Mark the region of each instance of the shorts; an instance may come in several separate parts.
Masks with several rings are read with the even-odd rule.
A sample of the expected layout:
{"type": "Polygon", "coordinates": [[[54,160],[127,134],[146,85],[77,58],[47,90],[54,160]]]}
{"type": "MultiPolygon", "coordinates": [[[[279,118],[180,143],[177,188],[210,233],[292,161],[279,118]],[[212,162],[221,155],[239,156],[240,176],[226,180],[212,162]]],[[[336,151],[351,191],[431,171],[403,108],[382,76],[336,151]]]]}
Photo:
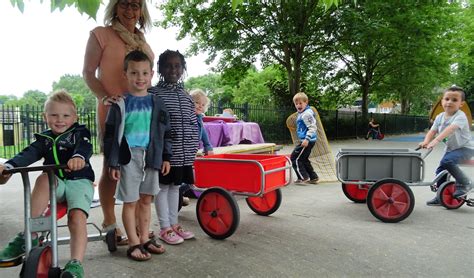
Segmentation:
{"type": "Polygon", "coordinates": [[[160,171],[160,177],[159,177],[161,185],[162,184],[169,185],[173,184],[179,186],[184,183],[187,184],[194,184],[194,174],[193,167],[194,166],[190,165],[189,166],[185,166],[171,167],[170,171],[167,175],[163,176],[160,171]]]}
{"type": "Polygon", "coordinates": [[[94,193],[93,182],[87,179],[66,180],[62,180],[57,177],[57,189],[56,187],[57,202],[59,203],[67,201],[68,214],[72,209],[80,209],[85,212],[87,217],[88,217],[94,193]]]}
{"type": "Polygon", "coordinates": [[[146,150],[142,148],[131,148],[131,161],[126,165],[121,166],[120,174],[121,174],[116,193],[116,198],[126,203],[137,202],[140,198],[140,194],[144,194],[154,196],[159,192],[159,172],[161,171],[151,168],[145,168],[145,156],[146,150]]]}

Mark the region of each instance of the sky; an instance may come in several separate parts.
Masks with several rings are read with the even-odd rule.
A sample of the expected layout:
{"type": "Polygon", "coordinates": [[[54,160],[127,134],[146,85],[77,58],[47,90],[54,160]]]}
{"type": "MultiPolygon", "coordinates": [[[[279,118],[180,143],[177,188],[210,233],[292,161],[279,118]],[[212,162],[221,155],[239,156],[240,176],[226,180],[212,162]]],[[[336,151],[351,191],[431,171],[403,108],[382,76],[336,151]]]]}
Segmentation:
{"type": "MultiPolygon", "coordinates": [[[[86,45],[90,31],[97,26],[102,26],[104,5],[101,6],[97,14],[97,21],[79,13],[75,8],[66,8],[62,11],[56,10],[51,13],[49,0],[45,0],[42,4],[38,0],[25,1],[25,9],[23,14],[8,1],[0,0],[0,7],[1,15],[0,23],[2,27],[0,47],[0,95],[14,95],[20,98],[27,90],[38,90],[48,94],[52,89],[52,84],[65,74],[77,74],[82,75],[83,59],[86,45]]],[[[177,29],[165,29],[154,27],[145,34],[148,42],[154,51],[156,59],[165,49],[179,50],[184,53],[191,40],[187,39],[180,41],[176,40],[177,29]]],[[[187,78],[206,74],[210,71],[211,66],[205,64],[206,55],[204,53],[193,57],[186,57],[188,71],[187,78]]],[[[160,11],[148,2],[150,14],[154,22],[160,17],[160,11]]],[[[156,73],[152,83],[156,83],[157,79],[156,73]]]]}

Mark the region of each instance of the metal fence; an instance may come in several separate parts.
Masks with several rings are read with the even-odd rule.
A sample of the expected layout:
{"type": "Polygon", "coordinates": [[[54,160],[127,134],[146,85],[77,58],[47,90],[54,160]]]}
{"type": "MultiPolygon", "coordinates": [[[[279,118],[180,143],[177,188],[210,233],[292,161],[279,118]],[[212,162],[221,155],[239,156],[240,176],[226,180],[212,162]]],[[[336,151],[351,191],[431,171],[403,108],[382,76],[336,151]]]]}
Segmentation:
{"type": "MultiPolygon", "coordinates": [[[[34,139],[34,133],[38,133],[47,128],[43,118],[43,107],[25,105],[21,107],[0,107],[0,158],[10,158],[29,145],[34,139]]],[[[225,103],[215,102],[210,105],[207,115],[221,114],[224,108],[232,108],[239,119],[258,123],[266,142],[285,144],[291,143],[291,137],[286,126],[286,118],[296,111],[293,107],[280,107],[269,104],[262,104],[258,105],[225,103]]],[[[361,112],[319,111],[322,122],[329,140],[340,139],[360,138],[365,136],[367,132],[367,122],[362,120],[361,112]]],[[[376,122],[380,124],[382,133],[387,134],[396,134],[422,132],[429,127],[429,117],[411,116],[392,114],[374,114],[368,115],[375,118],[376,122]]],[[[85,124],[91,132],[94,149],[94,153],[98,153],[98,147],[95,116],[97,112],[83,109],[78,109],[79,123],[85,124]]]]}

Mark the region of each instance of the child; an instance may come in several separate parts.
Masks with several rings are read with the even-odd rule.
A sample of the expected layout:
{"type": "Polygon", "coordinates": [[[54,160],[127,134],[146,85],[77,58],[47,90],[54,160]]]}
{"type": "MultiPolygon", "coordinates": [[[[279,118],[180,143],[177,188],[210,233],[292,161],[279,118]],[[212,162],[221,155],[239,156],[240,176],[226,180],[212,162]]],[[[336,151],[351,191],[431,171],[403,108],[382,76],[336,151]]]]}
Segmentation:
{"type": "MultiPolygon", "coordinates": [[[[90,132],[85,126],[77,124],[77,113],[76,107],[70,95],[65,91],[57,91],[50,96],[44,106],[44,119],[50,129],[35,135],[36,139],[33,143],[0,167],[0,171],[17,167],[24,167],[44,158],[44,165],[51,164],[67,164],[68,170],[55,170],[57,186],[56,192],[58,202],[67,202],[68,208],[68,225],[71,236],[70,246],[71,260],[66,264],[61,277],[84,277],[84,272],[82,264],[87,244],[87,235],[86,222],[94,192],[93,185],[94,173],[91,167],[86,167],[92,154],[92,146],[90,142],[90,132]]],[[[31,214],[32,218],[39,217],[45,210],[49,201],[49,183],[47,174],[43,173],[37,178],[31,199],[31,214]]],[[[24,256],[25,240],[21,233],[0,253],[0,260],[7,261],[24,256]]],[[[38,234],[32,233],[33,246],[38,244],[38,234]]]]}
{"type": "MultiPolygon", "coordinates": [[[[441,102],[444,112],[439,114],[435,119],[432,126],[426,135],[424,141],[418,145],[424,148],[432,148],[442,141],[446,144],[445,148],[445,152],[436,171],[437,174],[446,169],[456,179],[456,190],[453,194],[454,199],[464,196],[472,187],[472,182],[462,171],[457,165],[460,161],[470,159],[474,154],[474,144],[472,144],[468,121],[466,116],[460,108],[464,105],[465,97],[465,93],[462,88],[454,86],[444,90],[441,102]]],[[[435,198],[427,202],[427,205],[439,205],[440,203],[436,196],[435,198]]],[[[440,185],[446,180],[443,179],[437,183],[440,185]]]]}
{"type": "Polygon", "coordinates": [[[308,103],[308,98],[305,93],[299,92],[293,97],[293,101],[298,114],[296,122],[297,136],[300,141],[300,143],[296,146],[291,155],[292,164],[297,176],[295,183],[302,184],[317,184],[319,180],[318,176],[315,172],[309,160],[309,156],[314,145],[317,139],[317,131],[315,115],[308,103]]]}
{"type": "Polygon", "coordinates": [[[164,252],[164,248],[153,239],[149,239],[148,233],[141,233],[137,236],[137,226],[139,231],[148,231],[150,226],[151,210],[151,203],[158,190],[159,173],[167,175],[170,169],[171,145],[169,115],[162,100],[158,97],[147,93],[147,89],[153,75],[153,63],[144,52],[135,50],[126,55],[124,62],[124,73],[128,83],[129,91],[110,108],[105,124],[104,147],[104,152],[111,178],[119,182],[116,194],[116,198],[124,202],[122,214],[122,218],[128,239],[128,245],[127,256],[133,260],[140,261],[150,260],[151,254],[160,254],[164,252]],[[138,220],[135,213],[137,209],[138,220]]]}
{"type": "MultiPolygon", "coordinates": [[[[203,118],[204,114],[207,110],[210,101],[208,97],[206,96],[205,92],[200,89],[195,89],[190,92],[190,95],[194,101],[195,105],[195,112],[196,112],[199,131],[199,141],[203,143],[203,151],[204,155],[213,155],[213,149],[211,144],[209,138],[207,131],[204,127],[203,118]]],[[[183,184],[180,188],[181,195],[183,195],[183,206],[189,205],[189,198],[196,198],[193,192],[190,188],[188,184],[183,184]]]]}
{"type": "Polygon", "coordinates": [[[368,137],[372,137],[373,140],[377,139],[377,137],[380,131],[380,125],[376,123],[374,118],[372,118],[369,120],[368,127],[368,132],[365,138],[367,140],[370,138],[368,137]]]}
{"type": "Polygon", "coordinates": [[[220,115],[223,117],[228,117],[233,118],[231,117],[235,118],[236,117],[232,109],[230,108],[226,108],[222,111],[224,112],[220,115]]]}
{"type": "Polygon", "coordinates": [[[195,105],[195,110],[197,117],[199,132],[199,141],[202,141],[203,145],[203,150],[205,155],[213,155],[213,149],[211,143],[210,143],[208,134],[206,130],[203,125],[203,118],[204,114],[207,110],[209,103],[209,99],[203,91],[199,89],[195,89],[190,92],[191,97],[194,101],[195,105]]]}
{"type": "Polygon", "coordinates": [[[173,155],[170,161],[171,167],[170,174],[166,176],[160,176],[160,190],[155,200],[155,204],[161,228],[159,235],[160,239],[169,244],[180,244],[186,239],[190,239],[194,237],[193,233],[184,229],[178,222],[179,189],[181,184],[193,184],[194,180],[193,165],[198,148],[198,126],[194,103],[192,99],[183,87],[182,75],[187,66],[183,55],[177,51],[166,50],[159,56],[158,67],[158,71],[160,75],[160,80],[157,85],[149,89],[150,92],[159,96],[162,98],[170,114],[172,145],[172,149],[173,155]]]}

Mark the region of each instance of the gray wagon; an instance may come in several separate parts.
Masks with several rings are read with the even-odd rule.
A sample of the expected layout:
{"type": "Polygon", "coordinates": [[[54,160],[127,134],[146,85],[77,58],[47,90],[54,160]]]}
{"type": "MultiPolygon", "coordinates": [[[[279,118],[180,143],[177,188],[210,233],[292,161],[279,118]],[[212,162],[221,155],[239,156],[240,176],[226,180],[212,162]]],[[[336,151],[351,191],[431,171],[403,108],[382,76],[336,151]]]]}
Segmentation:
{"type": "Polygon", "coordinates": [[[341,149],[338,153],[336,157],[337,178],[341,181],[344,194],[351,200],[355,202],[362,203],[367,201],[368,208],[375,217],[385,222],[398,222],[409,216],[413,210],[414,206],[414,197],[409,185],[428,185],[432,183],[423,184],[425,163],[423,159],[426,155],[418,151],[407,149],[341,149]]]}

